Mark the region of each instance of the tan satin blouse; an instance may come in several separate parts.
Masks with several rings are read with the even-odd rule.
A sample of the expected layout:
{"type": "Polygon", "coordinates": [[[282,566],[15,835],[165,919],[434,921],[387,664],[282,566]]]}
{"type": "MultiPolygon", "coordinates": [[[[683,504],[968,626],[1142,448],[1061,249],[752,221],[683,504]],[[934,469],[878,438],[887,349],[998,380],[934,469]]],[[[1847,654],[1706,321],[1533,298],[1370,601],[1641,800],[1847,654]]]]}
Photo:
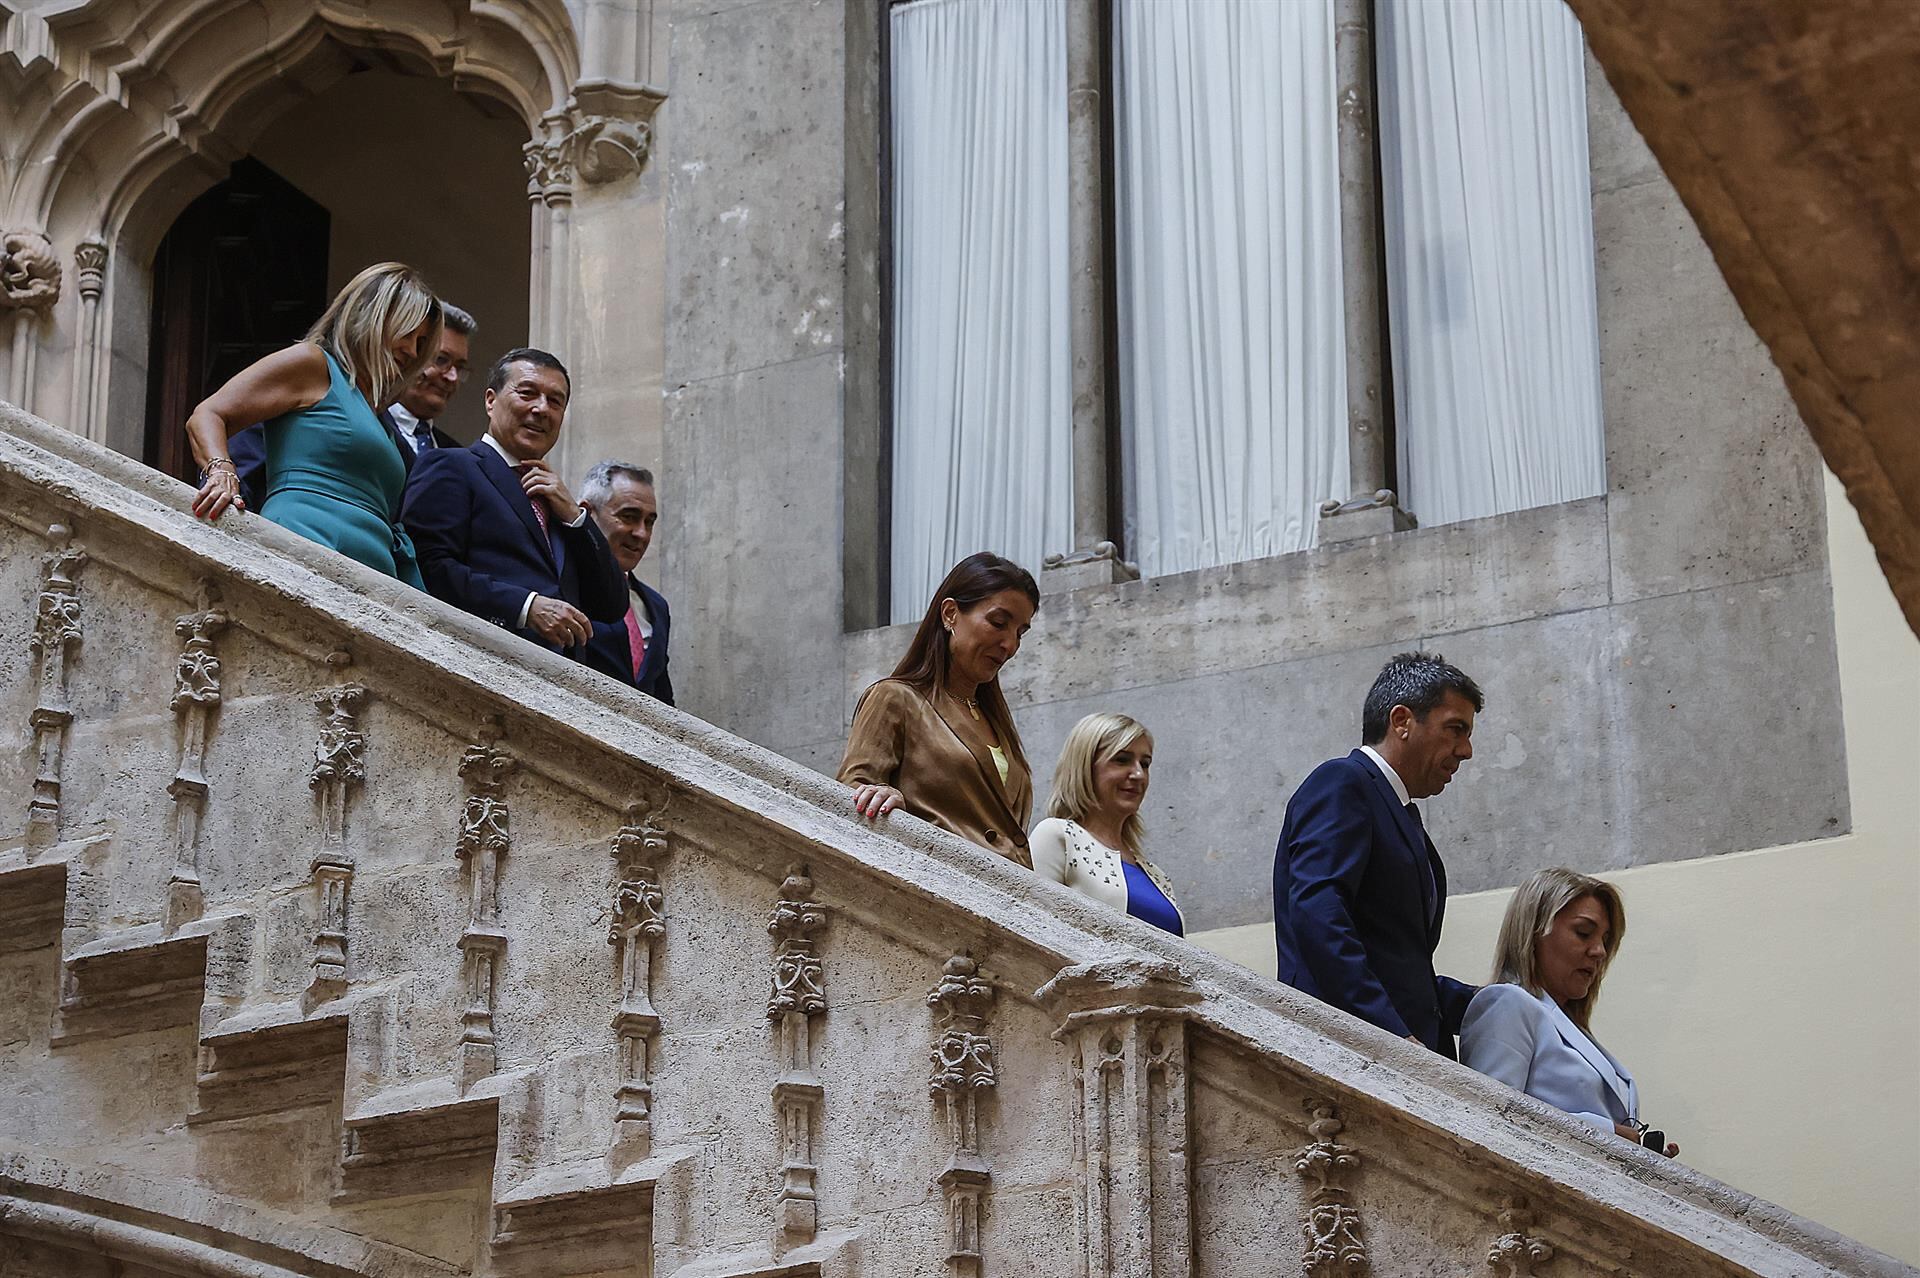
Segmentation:
{"type": "Polygon", "coordinates": [[[965,705],[944,694],[924,695],[904,682],[887,678],[870,687],[860,701],[837,779],[849,785],[885,784],[902,791],[904,810],[1031,869],[1026,830],[1033,803],[1030,772],[1019,753],[1001,741],[1009,769],[1003,784],[991,754],[991,741],[983,724],[974,724],[965,705]]]}

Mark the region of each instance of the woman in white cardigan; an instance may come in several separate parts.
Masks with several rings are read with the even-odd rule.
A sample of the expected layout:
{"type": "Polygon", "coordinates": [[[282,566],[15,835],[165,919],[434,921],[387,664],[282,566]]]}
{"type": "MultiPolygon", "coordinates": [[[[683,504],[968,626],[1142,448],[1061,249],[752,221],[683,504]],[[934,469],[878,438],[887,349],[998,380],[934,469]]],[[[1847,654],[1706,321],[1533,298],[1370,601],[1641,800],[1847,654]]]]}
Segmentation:
{"type": "Polygon", "coordinates": [[[1460,1039],[1461,1062],[1604,1130],[1673,1158],[1680,1149],[1639,1119],[1637,1086],[1628,1070],[1592,1036],[1589,1022],[1602,980],[1625,932],[1624,905],[1612,884],[1561,867],[1539,871],[1517,889],[1508,906],[1499,935],[1493,983],[1479,989],[1464,1015],[1460,1039]]]}
{"type": "Polygon", "coordinates": [[[1183,935],[1183,923],[1167,879],[1142,854],[1143,823],[1138,813],[1149,786],[1153,741],[1143,726],[1126,715],[1109,713],[1086,716],[1070,731],[1055,770],[1046,816],[1032,831],[1029,842],[1034,871],[1176,935],[1183,935]]]}

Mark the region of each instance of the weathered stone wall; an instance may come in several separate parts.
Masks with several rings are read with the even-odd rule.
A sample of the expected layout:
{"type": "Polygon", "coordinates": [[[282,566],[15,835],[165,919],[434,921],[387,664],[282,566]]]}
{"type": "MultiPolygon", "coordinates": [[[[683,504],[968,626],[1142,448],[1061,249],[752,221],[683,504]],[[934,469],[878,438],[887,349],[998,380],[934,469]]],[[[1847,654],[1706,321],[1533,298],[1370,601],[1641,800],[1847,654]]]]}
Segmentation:
{"type": "Polygon", "coordinates": [[[1530,1273],[1552,1250],[1555,1273],[1768,1274],[1912,1272],[1662,1159],[1608,1141],[1481,1078],[908,820],[879,833],[846,818],[827,780],[601,679],[248,515],[211,528],[190,518],[186,489],[50,426],[0,410],[0,651],[7,652],[0,789],[15,805],[0,876],[0,1253],[14,1272],[255,1275],[1063,1273],[1235,1274],[1302,1256],[1310,1272],[1351,1271],[1356,1249],[1382,1274],[1530,1273]]]}
{"type": "MultiPolygon", "coordinates": [[[[1698,233],[1596,66],[1589,67],[1589,109],[1609,487],[1601,498],[1176,576],[1051,595],[1005,681],[1030,755],[1044,778],[1071,723],[1094,709],[1130,712],[1156,733],[1156,781],[1145,810],[1155,855],[1172,876],[1193,929],[1263,921],[1272,854],[1287,797],[1313,766],[1358,744],[1359,701],[1386,656],[1417,644],[1434,646],[1480,678],[1489,696],[1475,759],[1428,816],[1457,891],[1504,886],[1549,863],[1596,872],[1844,833],[1849,821],[1817,455],[1765,350],[1745,322],[1698,233]],[[1777,735],[1792,749],[1755,751],[1752,742],[1777,735]]],[[[877,127],[877,52],[865,7],[835,0],[676,4],[668,229],[674,299],[667,326],[666,510],[656,551],[675,613],[676,692],[692,712],[828,773],[837,766],[855,698],[903,652],[909,629],[847,630],[872,582],[873,441],[886,426],[870,332],[881,227],[861,141],[877,127]]]]}

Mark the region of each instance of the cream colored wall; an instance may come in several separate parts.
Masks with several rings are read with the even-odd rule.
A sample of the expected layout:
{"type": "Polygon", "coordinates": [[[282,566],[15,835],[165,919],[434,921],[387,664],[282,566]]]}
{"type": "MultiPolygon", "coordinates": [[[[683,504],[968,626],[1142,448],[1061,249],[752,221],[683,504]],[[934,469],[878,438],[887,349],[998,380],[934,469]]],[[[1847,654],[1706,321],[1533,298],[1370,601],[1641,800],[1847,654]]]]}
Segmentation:
{"type": "MultiPolygon", "coordinates": [[[[1914,1264],[1920,1261],[1920,642],[1905,626],[1851,506],[1831,475],[1827,480],[1829,545],[1854,830],[1834,839],[1621,871],[1610,876],[1625,894],[1629,935],[1608,981],[1595,1029],[1638,1075],[1645,1116],[1682,1144],[1684,1160],[1702,1170],[1914,1264]]],[[[1507,890],[1450,897],[1439,971],[1483,981],[1507,890]]],[[[1275,968],[1270,924],[1196,934],[1195,942],[1270,976],[1275,968]]],[[[1794,749],[1792,740],[1755,740],[1754,750],[1794,749]]],[[[1741,732],[1741,724],[1702,722],[1701,732],[1741,732]]]]}

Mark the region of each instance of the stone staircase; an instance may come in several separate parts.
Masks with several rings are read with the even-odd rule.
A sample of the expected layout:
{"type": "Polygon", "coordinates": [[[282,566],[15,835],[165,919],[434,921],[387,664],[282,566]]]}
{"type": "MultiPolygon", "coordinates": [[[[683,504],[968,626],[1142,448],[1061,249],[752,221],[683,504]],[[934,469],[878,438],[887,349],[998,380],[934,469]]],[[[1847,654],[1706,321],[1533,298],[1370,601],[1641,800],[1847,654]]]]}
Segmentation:
{"type": "Polygon", "coordinates": [[[1009,1275],[1912,1274],[1905,1266],[1680,1166],[1612,1140],[1470,1073],[907,819],[882,832],[855,825],[832,783],[246,516],[212,529],[189,516],[185,487],[11,409],[0,408],[0,489],[5,489],[0,651],[8,654],[0,797],[15,795],[14,841],[0,856],[0,1275],[1009,1275]]]}

